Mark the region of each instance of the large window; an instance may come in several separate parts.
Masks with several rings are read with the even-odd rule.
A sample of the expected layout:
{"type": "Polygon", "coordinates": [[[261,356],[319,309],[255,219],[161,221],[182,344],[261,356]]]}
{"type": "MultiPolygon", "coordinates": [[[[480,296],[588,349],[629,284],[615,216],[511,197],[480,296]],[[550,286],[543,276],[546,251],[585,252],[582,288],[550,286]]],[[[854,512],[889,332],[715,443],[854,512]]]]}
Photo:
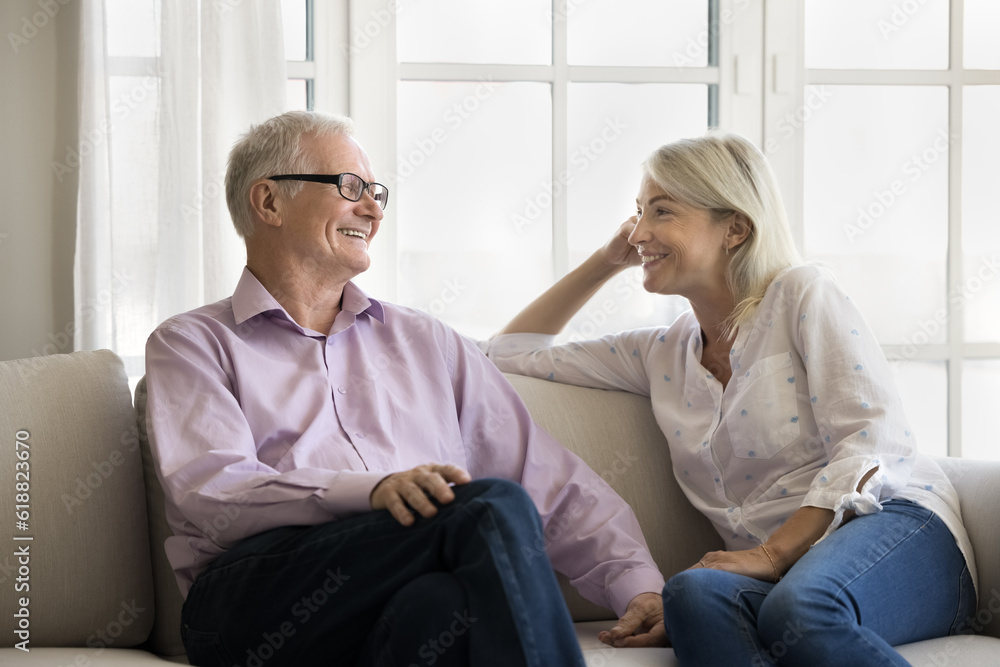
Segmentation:
{"type": "Polygon", "coordinates": [[[1000,6],[989,0],[929,0],[917,2],[809,0],[804,10],[804,99],[817,102],[809,119],[803,123],[802,183],[803,244],[806,256],[830,264],[867,316],[897,371],[898,384],[926,451],[979,458],[1000,458],[991,434],[989,402],[998,398],[1000,346],[1000,225],[991,199],[1000,176],[994,156],[1000,147],[1000,134],[995,123],[1000,106],[1000,67],[993,37],[1000,22],[1000,6]]]}
{"type": "MultiPolygon", "coordinates": [[[[642,160],[658,145],[680,137],[700,134],[719,122],[726,68],[720,66],[720,5],[716,2],[522,0],[500,3],[453,0],[389,3],[376,0],[351,2],[351,110],[395,197],[379,237],[377,268],[361,280],[389,298],[436,314],[472,337],[488,337],[545,288],[601,245],[633,211],[642,160]]],[[[684,306],[682,299],[654,298],[642,291],[637,273],[631,272],[612,281],[569,326],[564,337],[588,337],[618,328],[672,320],[684,306]]]]}
{"type": "MultiPolygon", "coordinates": [[[[472,337],[487,337],[537,294],[587,256],[632,213],[641,160],[659,144],[715,126],[742,133],[763,149],[779,177],[797,242],[807,259],[827,263],[859,304],[883,345],[925,452],[1000,459],[987,426],[1000,389],[1000,228],[992,196],[1000,177],[995,155],[1000,151],[1000,53],[993,44],[1000,27],[1000,6],[992,0],[520,0],[472,3],[467,0],[282,0],[290,108],[312,108],[352,115],[378,175],[392,189],[391,204],[373,249],[374,267],[358,281],[374,295],[429,311],[472,337]]],[[[670,322],[685,305],[683,300],[648,296],[633,272],[614,280],[574,319],[563,338],[595,336],[614,329],[670,322]]]]}

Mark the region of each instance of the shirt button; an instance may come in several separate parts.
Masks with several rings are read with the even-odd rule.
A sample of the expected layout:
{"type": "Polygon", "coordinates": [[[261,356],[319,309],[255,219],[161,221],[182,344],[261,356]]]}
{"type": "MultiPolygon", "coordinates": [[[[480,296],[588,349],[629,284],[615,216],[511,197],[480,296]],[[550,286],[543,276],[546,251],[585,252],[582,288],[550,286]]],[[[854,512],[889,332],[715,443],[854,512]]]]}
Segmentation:
{"type": "Polygon", "coordinates": [[[359,432],[355,435],[360,439],[364,439],[366,436],[366,434],[361,432],[359,432]]]}
{"type": "Polygon", "coordinates": [[[341,386],[337,388],[337,391],[341,394],[345,394],[347,393],[347,389],[345,387],[341,386]]]}

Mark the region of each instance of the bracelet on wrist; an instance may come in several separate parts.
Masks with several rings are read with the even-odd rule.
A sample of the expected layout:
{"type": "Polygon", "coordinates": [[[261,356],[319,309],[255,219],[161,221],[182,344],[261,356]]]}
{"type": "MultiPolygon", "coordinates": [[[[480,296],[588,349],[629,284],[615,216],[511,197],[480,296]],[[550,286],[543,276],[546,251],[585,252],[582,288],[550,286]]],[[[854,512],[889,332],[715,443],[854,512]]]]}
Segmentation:
{"type": "Polygon", "coordinates": [[[763,543],[759,546],[763,551],[767,557],[772,567],[774,575],[773,583],[777,583],[781,580],[782,576],[778,571],[776,564],[772,556],[766,547],[763,543]]]}

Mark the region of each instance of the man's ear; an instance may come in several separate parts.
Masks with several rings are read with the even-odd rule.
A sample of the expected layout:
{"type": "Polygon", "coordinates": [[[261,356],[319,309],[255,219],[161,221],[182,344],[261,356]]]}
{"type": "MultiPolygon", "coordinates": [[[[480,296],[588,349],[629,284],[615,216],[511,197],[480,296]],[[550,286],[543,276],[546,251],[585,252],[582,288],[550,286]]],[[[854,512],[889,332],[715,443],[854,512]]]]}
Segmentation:
{"type": "Polygon", "coordinates": [[[734,248],[747,240],[752,233],[752,225],[748,218],[742,213],[736,212],[730,218],[726,234],[727,247],[734,248]]]}
{"type": "Polygon", "coordinates": [[[251,207],[255,217],[265,224],[275,227],[280,227],[282,222],[275,182],[266,179],[262,179],[252,184],[249,195],[251,207]]]}

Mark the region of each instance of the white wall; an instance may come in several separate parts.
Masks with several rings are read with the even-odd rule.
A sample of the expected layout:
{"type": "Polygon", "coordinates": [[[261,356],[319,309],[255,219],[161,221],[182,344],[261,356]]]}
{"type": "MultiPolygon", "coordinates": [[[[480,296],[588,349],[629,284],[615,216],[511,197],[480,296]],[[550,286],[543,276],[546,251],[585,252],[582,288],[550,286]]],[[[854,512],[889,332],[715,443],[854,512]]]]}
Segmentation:
{"type": "Polygon", "coordinates": [[[79,0],[64,0],[65,6],[54,0],[4,0],[0,5],[0,197],[0,361],[72,350],[72,340],[63,333],[73,318],[73,262],[75,238],[76,172],[64,175],[61,182],[53,175],[52,162],[64,162],[67,148],[77,146],[77,84],[79,0]]]}

